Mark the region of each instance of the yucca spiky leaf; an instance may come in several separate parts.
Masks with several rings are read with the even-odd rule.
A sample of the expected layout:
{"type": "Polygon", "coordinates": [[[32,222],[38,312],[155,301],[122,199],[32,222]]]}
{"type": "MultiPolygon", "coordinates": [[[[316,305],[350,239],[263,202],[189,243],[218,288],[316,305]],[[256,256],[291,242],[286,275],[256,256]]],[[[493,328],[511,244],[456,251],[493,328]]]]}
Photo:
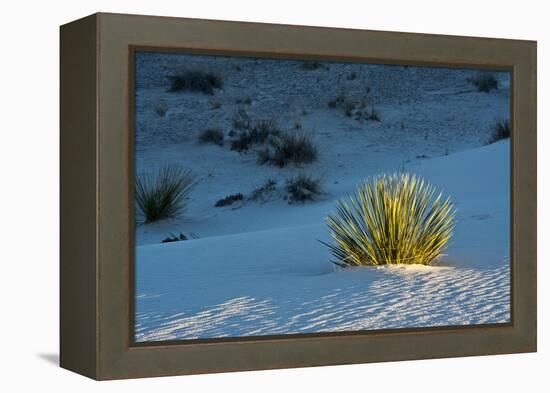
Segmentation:
{"type": "Polygon", "coordinates": [[[448,244],[455,224],[455,210],[451,201],[440,193],[436,195],[434,187],[415,175],[403,174],[377,176],[357,185],[355,193],[346,200],[339,200],[336,207],[336,214],[330,215],[325,219],[335,244],[326,244],[334,258],[333,263],[345,267],[350,266],[396,264],[429,264],[439,257],[448,244]]]}
{"type": "Polygon", "coordinates": [[[135,177],[135,196],[136,206],[145,223],[157,221],[162,219],[176,217],[184,210],[186,204],[186,200],[194,183],[190,170],[186,170],[176,165],[166,165],[158,170],[155,174],[141,174],[135,177]]]}

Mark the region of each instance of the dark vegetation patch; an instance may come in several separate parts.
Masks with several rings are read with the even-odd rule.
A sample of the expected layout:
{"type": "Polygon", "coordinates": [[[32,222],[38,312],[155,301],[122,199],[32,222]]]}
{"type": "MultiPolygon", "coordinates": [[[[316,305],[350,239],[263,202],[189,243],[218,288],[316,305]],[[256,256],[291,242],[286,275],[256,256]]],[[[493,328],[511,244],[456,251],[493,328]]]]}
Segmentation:
{"type": "Polygon", "coordinates": [[[209,95],[214,95],[214,89],[220,89],[222,86],[222,81],[221,77],[211,72],[195,71],[189,71],[181,74],[169,76],[171,84],[168,90],[170,92],[179,92],[181,91],[198,92],[209,95]]]}
{"type": "MultiPolygon", "coordinates": [[[[258,151],[258,164],[269,164],[283,167],[291,163],[297,164],[295,165],[310,163],[316,160],[318,156],[318,149],[309,137],[305,133],[284,132],[280,129],[275,121],[271,119],[260,120],[253,122],[244,110],[240,109],[233,117],[233,132],[229,134],[233,138],[231,141],[231,150],[241,152],[246,152],[252,147],[258,145],[264,145],[264,148],[258,151]]],[[[301,124],[296,122],[295,129],[301,129],[301,124]]]]}
{"type": "Polygon", "coordinates": [[[310,71],[320,69],[325,67],[322,62],[316,61],[305,61],[300,64],[300,68],[310,71]]]}
{"type": "Polygon", "coordinates": [[[207,129],[203,131],[199,134],[199,138],[198,138],[200,143],[205,144],[209,143],[214,144],[221,146],[223,146],[224,140],[224,134],[222,130],[214,128],[210,128],[212,129],[207,129]]]}
{"type": "Polygon", "coordinates": [[[183,241],[193,239],[199,239],[197,238],[199,237],[192,233],[189,233],[189,236],[187,236],[182,233],[181,233],[177,236],[170,232],[168,236],[160,242],[163,243],[168,243],[172,242],[183,241]]]}
{"type": "Polygon", "coordinates": [[[215,207],[221,207],[225,206],[232,205],[234,202],[243,200],[243,198],[244,198],[242,193],[236,193],[238,194],[234,194],[226,196],[226,197],[219,200],[215,203],[215,207]]]}
{"type": "Polygon", "coordinates": [[[476,76],[466,79],[475,86],[476,86],[479,92],[483,92],[488,93],[492,90],[498,90],[498,81],[493,73],[485,71],[481,71],[476,76]]]}
{"type": "Polygon", "coordinates": [[[486,144],[491,144],[503,139],[510,138],[510,124],[508,119],[502,119],[495,122],[495,124],[491,127],[490,134],[486,144]]]}

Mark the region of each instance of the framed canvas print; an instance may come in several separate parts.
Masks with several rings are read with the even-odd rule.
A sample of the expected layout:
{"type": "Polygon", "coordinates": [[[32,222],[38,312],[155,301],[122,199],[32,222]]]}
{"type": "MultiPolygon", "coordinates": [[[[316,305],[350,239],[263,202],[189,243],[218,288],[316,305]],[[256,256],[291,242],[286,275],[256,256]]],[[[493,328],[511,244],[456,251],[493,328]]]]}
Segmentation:
{"type": "Polygon", "coordinates": [[[109,379],[536,351],[536,43],[529,41],[461,37],[110,14],[100,13],[61,27],[61,366],[96,379],[109,379]]]}

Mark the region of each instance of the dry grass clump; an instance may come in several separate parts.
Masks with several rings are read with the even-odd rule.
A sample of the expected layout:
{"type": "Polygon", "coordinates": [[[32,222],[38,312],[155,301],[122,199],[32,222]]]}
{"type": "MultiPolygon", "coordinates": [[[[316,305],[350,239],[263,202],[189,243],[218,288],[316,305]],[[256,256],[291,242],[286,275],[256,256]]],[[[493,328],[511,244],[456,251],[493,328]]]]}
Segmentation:
{"type": "Polygon", "coordinates": [[[306,134],[302,132],[287,132],[270,138],[268,142],[268,146],[264,149],[258,152],[258,164],[267,164],[284,167],[290,164],[300,165],[312,163],[318,159],[318,149],[310,137],[306,134]]]}
{"type": "Polygon", "coordinates": [[[305,174],[300,174],[287,180],[286,188],[288,195],[288,201],[290,204],[301,203],[308,201],[313,201],[315,197],[322,193],[321,184],[321,179],[305,174]]]}

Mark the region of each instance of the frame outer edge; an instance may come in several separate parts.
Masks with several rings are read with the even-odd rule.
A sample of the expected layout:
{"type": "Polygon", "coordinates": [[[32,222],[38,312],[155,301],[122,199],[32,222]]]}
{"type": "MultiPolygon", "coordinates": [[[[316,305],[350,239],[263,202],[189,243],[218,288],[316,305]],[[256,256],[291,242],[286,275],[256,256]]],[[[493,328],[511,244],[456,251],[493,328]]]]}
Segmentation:
{"type": "Polygon", "coordinates": [[[98,275],[97,258],[97,96],[98,89],[97,72],[97,15],[91,15],[60,27],[60,232],[60,367],[97,380],[98,374],[97,279],[98,275]]]}
{"type": "Polygon", "coordinates": [[[357,363],[528,352],[536,350],[536,281],[536,239],[532,238],[536,222],[536,156],[531,149],[536,149],[536,109],[536,47],[532,41],[490,39],[308,27],[109,14],[99,14],[98,19],[97,68],[98,97],[97,106],[97,194],[98,200],[97,259],[97,327],[99,335],[96,350],[98,379],[113,379],[357,363]],[[142,347],[135,347],[129,337],[130,306],[129,263],[133,263],[128,247],[133,247],[128,217],[132,201],[127,196],[132,169],[128,159],[133,147],[128,135],[131,120],[128,116],[128,51],[131,46],[181,48],[232,53],[258,53],[264,56],[289,57],[352,58],[356,55],[364,59],[393,64],[429,65],[509,69],[513,66],[521,71],[517,77],[513,123],[520,131],[513,151],[516,162],[512,168],[516,179],[512,193],[514,200],[513,244],[515,260],[512,281],[516,288],[513,306],[516,310],[515,323],[499,326],[477,326],[423,331],[379,332],[357,336],[250,339],[238,342],[196,343],[142,347]]]}
{"type": "Polygon", "coordinates": [[[514,245],[518,247],[514,252],[514,256],[518,262],[515,267],[514,275],[518,275],[515,300],[517,307],[521,312],[516,320],[526,351],[537,352],[537,131],[537,42],[531,42],[525,46],[525,53],[517,67],[516,78],[524,83],[517,83],[518,97],[517,104],[514,110],[514,133],[517,125],[518,134],[515,138],[514,157],[521,157],[521,161],[517,159],[512,168],[515,176],[514,197],[517,202],[516,207],[513,211],[515,223],[514,228],[514,245]],[[521,285],[526,282],[530,283],[529,287],[521,285]],[[519,268],[522,263],[524,268],[519,268]]]}

